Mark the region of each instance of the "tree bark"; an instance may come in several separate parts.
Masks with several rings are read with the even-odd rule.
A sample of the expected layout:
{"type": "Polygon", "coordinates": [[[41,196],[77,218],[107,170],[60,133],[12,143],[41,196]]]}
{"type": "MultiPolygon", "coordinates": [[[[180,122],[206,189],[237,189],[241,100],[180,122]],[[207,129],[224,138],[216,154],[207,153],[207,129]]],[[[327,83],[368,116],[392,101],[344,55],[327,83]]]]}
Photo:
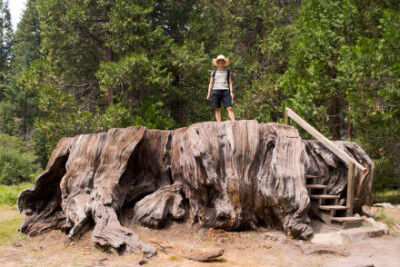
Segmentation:
{"type": "MultiPolygon", "coordinates": [[[[113,93],[113,89],[110,85],[107,89],[105,98],[106,102],[106,107],[109,107],[112,103],[113,93]]],[[[105,53],[104,62],[111,62],[112,60],[112,51],[110,47],[106,47],[105,49],[105,53]]]]}
{"type": "Polygon", "coordinates": [[[333,96],[331,99],[331,106],[330,111],[331,109],[330,122],[329,120],[332,137],[333,140],[339,140],[341,139],[341,135],[340,128],[341,130],[340,123],[340,101],[339,96],[333,96]]]}
{"type": "MultiPolygon", "coordinates": [[[[308,238],[312,233],[308,216],[310,200],[305,186],[307,174],[321,174],[321,182],[328,185],[330,193],[346,195],[347,167],[317,142],[302,140],[294,127],[276,123],[260,124],[255,121],[211,122],[200,123],[173,131],[149,130],[141,126],[122,129],[112,129],[107,132],[81,135],[71,138],[63,138],[53,152],[45,171],[37,177],[34,188],[22,191],[18,199],[18,207],[25,217],[19,229],[26,234],[35,235],[54,229],[61,229],[67,232],[71,239],[77,238],[93,227],[92,240],[98,245],[112,247],[120,251],[133,251],[142,250],[149,258],[157,252],[154,247],[141,241],[131,229],[131,225],[138,224],[153,228],[161,228],[170,220],[188,220],[202,227],[211,227],[229,230],[255,229],[259,226],[280,228],[295,238],[308,238]]],[[[361,205],[371,200],[371,189],[374,165],[363,150],[354,143],[336,142],[339,146],[369,169],[367,173],[357,173],[356,186],[361,205]]]]}
{"type": "Polygon", "coordinates": [[[352,118],[350,114],[351,105],[349,102],[347,112],[347,140],[354,138],[353,137],[353,127],[352,118]]]}
{"type": "MultiPolygon", "coordinates": [[[[105,40],[104,49],[104,62],[112,62],[113,58],[112,57],[112,48],[108,46],[107,45],[107,39],[109,34],[108,30],[106,30],[104,40],[105,40]]],[[[109,87],[107,89],[105,98],[106,102],[106,108],[108,108],[113,102],[113,89],[109,84],[109,87]]],[[[104,12],[105,22],[107,25],[110,21],[108,15],[111,5],[108,4],[115,2],[112,0],[105,6],[104,12]]]]}

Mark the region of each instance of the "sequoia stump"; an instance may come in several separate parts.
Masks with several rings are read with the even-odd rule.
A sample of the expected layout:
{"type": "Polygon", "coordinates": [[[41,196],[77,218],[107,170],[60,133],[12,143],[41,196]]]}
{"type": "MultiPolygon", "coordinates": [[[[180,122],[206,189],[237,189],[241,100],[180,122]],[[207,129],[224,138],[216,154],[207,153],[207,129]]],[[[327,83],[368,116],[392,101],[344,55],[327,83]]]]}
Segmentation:
{"type": "MultiPolygon", "coordinates": [[[[345,195],[347,182],[347,166],[319,142],[302,140],[294,127],[275,123],[260,124],[256,121],[245,120],[232,122],[203,122],[172,131],[164,130],[150,130],[140,126],[121,129],[111,129],[107,132],[81,135],[61,139],[51,156],[44,172],[37,177],[34,188],[21,191],[18,200],[18,208],[25,216],[19,228],[21,232],[31,235],[37,235],[53,229],[60,229],[66,232],[72,240],[92,229],[92,241],[101,246],[112,247],[120,251],[142,251],[149,258],[157,251],[152,245],[140,241],[130,226],[136,224],[154,228],[161,228],[170,220],[189,221],[200,226],[232,230],[255,229],[260,226],[278,228],[296,238],[306,239],[313,233],[308,216],[310,201],[306,187],[306,174],[321,174],[321,182],[327,185],[331,193],[345,195]]],[[[371,189],[374,165],[366,154],[357,144],[346,142],[335,142],[338,146],[365,166],[366,172],[356,172],[356,195],[359,199],[358,207],[372,200],[371,189]]]]}

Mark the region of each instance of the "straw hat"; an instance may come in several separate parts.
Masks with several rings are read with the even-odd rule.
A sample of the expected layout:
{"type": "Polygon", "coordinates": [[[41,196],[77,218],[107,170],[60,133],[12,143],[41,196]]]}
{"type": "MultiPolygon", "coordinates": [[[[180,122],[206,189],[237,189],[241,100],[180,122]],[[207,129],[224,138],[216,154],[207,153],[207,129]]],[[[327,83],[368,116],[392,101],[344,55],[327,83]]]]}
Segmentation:
{"type": "Polygon", "coordinates": [[[213,65],[218,66],[217,61],[220,60],[224,60],[225,63],[224,66],[228,66],[229,64],[229,59],[224,57],[224,55],[217,55],[219,56],[215,59],[212,59],[212,63],[213,65]]]}

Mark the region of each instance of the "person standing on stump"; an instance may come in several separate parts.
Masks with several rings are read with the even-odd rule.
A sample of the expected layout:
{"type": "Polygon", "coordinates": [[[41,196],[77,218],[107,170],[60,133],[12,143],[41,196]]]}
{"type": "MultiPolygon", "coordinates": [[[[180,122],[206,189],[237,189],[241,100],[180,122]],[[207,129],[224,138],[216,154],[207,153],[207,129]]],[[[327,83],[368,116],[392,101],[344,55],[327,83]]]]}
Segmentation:
{"type": "Polygon", "coordinates": [[[221,122],[221,102],[228,112],[231,121],[235,121],[235,117],[232,106],[232,101],[234,97],[233,90],[232,81],[229,69],[224,68],[229,65],[229,59],[224,57],[223,55],[219,55],[216,59],[212,59],[212,64],[218,67],[211,72],[211,77],[208,90],[207,100],[209,100],[211,93],[213,101],[213,106],[215,109],[215,115],[217,122],[221,122]]]}

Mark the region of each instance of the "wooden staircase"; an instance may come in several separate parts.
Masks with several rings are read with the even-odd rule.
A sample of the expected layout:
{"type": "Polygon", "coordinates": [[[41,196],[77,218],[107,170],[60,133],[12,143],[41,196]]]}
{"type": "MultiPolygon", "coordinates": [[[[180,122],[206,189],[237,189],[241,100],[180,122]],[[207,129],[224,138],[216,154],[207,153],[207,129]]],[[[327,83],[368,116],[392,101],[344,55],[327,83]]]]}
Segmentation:
{"type": "Polygon", "coordinates": [[[307,175],[307,187],[311,202],[311,208],[313,212],[327,224],[332,227],[346,229],[362,226],[362,218],[353,217],[353,206],[355,201],[358,201],[354,197],[355,175],[355,168],[361,171],[367,171],[366,168],[324,136],[292,110],[286,106],[284,120],[286,125],[289,125],[291,119],[295,122],[320,142],[334,154],[342,160],[348,166],[347,187],[346,206],[339,205],[339,196],[327,194],[327,186],[314,181],[321,177],[313,175],[307,175]]]}
{"type": "Polygon", "coordinates": [[[352,216],[348,216],[348,212],[349,208],[345,206],[339,204],[339,196],[327,194],[327,185],[319,184],[314,181],[321,177],[313,175],[307,175],[307,181],[306,188],[307,188],[311,203],[311,210],[323,221],[328,225],[334,228],[345,229],[358,227],[362,225],[363,219],[352,216]]]}

